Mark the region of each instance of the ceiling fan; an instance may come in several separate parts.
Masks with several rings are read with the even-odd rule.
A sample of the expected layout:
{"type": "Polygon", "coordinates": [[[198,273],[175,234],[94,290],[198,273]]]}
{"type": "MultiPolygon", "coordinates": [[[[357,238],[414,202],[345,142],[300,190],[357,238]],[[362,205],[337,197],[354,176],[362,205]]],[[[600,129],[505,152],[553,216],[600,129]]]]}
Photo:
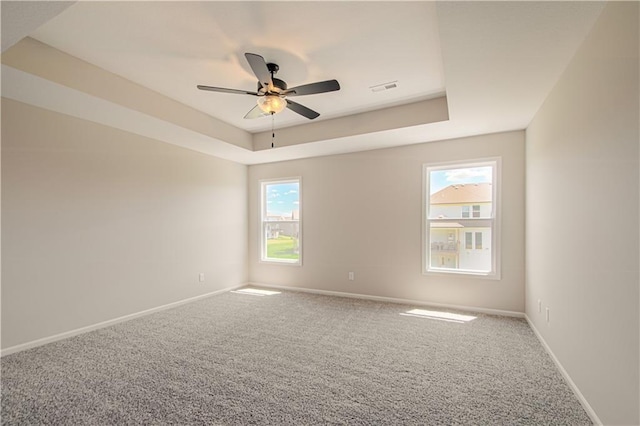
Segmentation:
{"type": "Polygon", "coordinates": [[[244,53],[251,68],[258,79],[257,91],[252,91],[197,85],[197,89],[217,92],[258,96],[257,105],[250,110],[243,118],[252,119],[275,114],[282,111],[285,107],[309,119],[316,119],[320,114],[313,110],[286,98],[290,97],[323,93],[340,90],[340,86],[337,80],[330,80],[302,85],[288,89],[286,82],[274,77],[280,67],[274,63],[267,63],[262,56],[251,53],[244,53]]]}

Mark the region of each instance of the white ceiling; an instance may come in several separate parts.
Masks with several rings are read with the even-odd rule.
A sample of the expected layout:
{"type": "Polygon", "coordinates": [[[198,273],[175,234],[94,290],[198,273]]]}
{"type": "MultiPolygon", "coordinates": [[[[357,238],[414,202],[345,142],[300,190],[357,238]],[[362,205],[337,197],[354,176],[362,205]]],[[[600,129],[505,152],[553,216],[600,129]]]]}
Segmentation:
{"type": "MultiPolygon", "coordinates": [[[[189,144],[194,129],[183,125],[180,145],[248,164],[338,153],[526,128],[601,12],[604,3],[564,2],[431,2],[427,1],[277,2],[79,2],[53,11],[42,2],[43,17],[57,14],[36,29],[27,26],[10,28],[4,23],[25,10],[2,5],[2,39],[18,39],[26,35],[232,126],[253,141],[253,149],[219,149],[224,144],[239,145],[228,137],[203,131],[189,144]],[[244,52],[256,53],[281,66],[277,76],[292,86],[336,78],[340,83],[341,91],[300,97],[294,100],[322,113],[314,122],[287,110],[275,116],[275,124],[286,145],[269,151],[263,142],[270,136],[271,118],[243,119],[244,114],[255,105],[255,97],[199,91],[195,86],[199,84],[255,91],[257,82],[244,58],[244,52]],[[446,93],[449,120],[440,118],[380,127],[368,122],[356,133],[343,117],[355,115],[351,122],[379,121],[377,110],[393,118],[408,103],[426,106],[446,93]],[[373,93],[369,87],[397,80],[397,89],[373,93]]],[[[74,115],[70,108],[56,107],[34,88],[61,81],[30,81],[5,62],[3,54],[3,95],[74,115]]],[[[83,110],[83,118],[104,122],[104,113],[119,116],[132,108],[111,99],[92,118],[90,109],[77,104],[94,102],[96,94],[68,82],[62,88],[79,92],[72,95],[75,111],[83,110]]],[[[159,114],[150,114],[149,125],[157,128],[145,130],[141,118],[136,115],[136,133],[156,137],[159,114]]],[[[112,117],[107,125],[125,128],[112,117]]],[[[31,3],[29,16],[35,15],[31,3]]]]}
{"type": "MultiPolygon", "coordinates": [[[[91,2],[79,3],[37,29],[31,36],[36,39],[250,132],[269,130],[270,118],[248,120],[242,118],[256,103],[256,97],[205,92],[196,89],[197,84],[256,91],[257,80],[245,60],[244,52],[256,53],[281,66],[277,77],[286,81],[290,87],[335,78],[341,83],[341,92],[301,97],[295,100],[321,113],[320,119],[340,116],[443,93],[444,85],[435,3],[417,2],[402,4],[382,2],[370,3],[324,1],[300,3],[278,2],[91,2]],[[399,82],[397,90],[372,94],[369,87],[395,80],[399,82]]],[[[278,126],[301,124],[309,120],[289,110],[277,116],[278,126]]]]}

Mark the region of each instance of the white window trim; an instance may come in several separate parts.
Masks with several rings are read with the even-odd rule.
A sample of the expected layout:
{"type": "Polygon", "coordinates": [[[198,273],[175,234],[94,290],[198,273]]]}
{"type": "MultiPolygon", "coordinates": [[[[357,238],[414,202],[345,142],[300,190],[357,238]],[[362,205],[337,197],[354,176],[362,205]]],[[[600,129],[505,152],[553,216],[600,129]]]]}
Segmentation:
{"type": "MultiPolygon", "coordinates": [[[[462,160],[423,164],[422,211],[422,270],[424,275],[435,276],[464,276],[495,280],[501,279],[501,206],[502,179],[501,174],[501,157],[489,157],[489,158],[462,160]],[[429,171],[441,169],[449,169],[454,166],[467,167],[476,167],[493,165],[493,183],[492,187],[494,204],[492,208],[492,234],[491,238],[492,256],[492,270],[486,273],[471,270],[457,269],[448,269],[432,268],[430,264],[431,252],[429,233],[429,225],[434,219],[428,219],[430,201],[429,188],[430,190],[429,171]]],[[[486,221],[488,219],[470,218],[458,219],[469,223],[480,220],[486,221]]]]}
{"type": "Polygon", "coordinates": [[[261,206],[259,227],[260,231],[259,241],[260,249],[260,263],[271,264],[297,266],[302,266],[303,251],[302,222],[303,215],[302,210],[303,206],[302,195],[302,176],[292,177],[265,179],[259,180],[260,186],[260,206],[261,206]],[[265,197],[265,189],[266,185],[275,183],[299,183],[298,203],[299,218],[297,221],[266,221],[265,218],[267,215],[267,205],[265,197]],[[283,224],[290,223],[298,223],[299,258],[294,260],[288,259],[270,259],[266,257],[266,242],[264,241],[265,233],[265,223],[275,223],[275,222],[283,224]]]}

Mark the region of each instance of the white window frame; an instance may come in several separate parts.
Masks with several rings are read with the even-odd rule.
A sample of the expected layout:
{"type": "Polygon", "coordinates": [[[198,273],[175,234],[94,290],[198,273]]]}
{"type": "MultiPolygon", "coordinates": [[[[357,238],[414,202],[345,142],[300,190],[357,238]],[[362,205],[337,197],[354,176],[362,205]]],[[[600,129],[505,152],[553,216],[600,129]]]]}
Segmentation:
{"type": "Polygon", "coordinates": [[[261,195],[260,236],[259,240],[260,248],[260,262],[265,263],[285,265],[302,266],[302,260],[303,251],[302,224],[302,178],[298,176],[296,177],[265,179],[259,181],[261,195]],[[288,183],[298,183],[298,220],[276,221],[267,219],[267,197],[266,191],[267,185],[274,184],[286,184],[288,183]],[[267,257],[267,251],[265,235],[266,235],[266,226],[271,223],[286,224],[298,224],[298,234],[299,254],[298,259],[276,259],[267,257]]]}
{"type": "MultiPolygon", "coordinates": [[[[461,275],[496,280],[501,280],[501,269],[500,265],[501,253],[500,241],[501,213],[501,157],[492,157],[491,158],[477,159],[423,164],[423,228],[422,232],[423,244],[422,262],[423,266],[423,274],[439,276],[446,275],[461,275]],[[483,166],[493,166],[492,187],[493,194],[492,213],[491,218],[456,218],[455,220],[461,223],[478,223],[489,224],[491,229],[491,270],[487,272],[460,269],[436,268],[430,266],[431,252],[430,229],[431,223],[451,221],[452,218],[439,219],[435,218],[429,218],[430,200],[430,172],[432,171],[462,168],[482,167],[483,166]]],[[[472,244],[476,243],[474,235],[472,244]]],[[[464,238],[461,244],[465,244],[464,238]]],[[[470,214],[473,208],[471,206],[470,214]]]]}

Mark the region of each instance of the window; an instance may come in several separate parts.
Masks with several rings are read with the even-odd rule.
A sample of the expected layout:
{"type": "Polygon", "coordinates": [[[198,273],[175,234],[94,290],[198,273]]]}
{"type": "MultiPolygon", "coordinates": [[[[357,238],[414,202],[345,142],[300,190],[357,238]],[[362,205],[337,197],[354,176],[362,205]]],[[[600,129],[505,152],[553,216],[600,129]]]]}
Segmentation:
{"type": "Polygon", "coordinates": [[[423,260],[425,273],[452,273],[476,275],[499,279],[499,225],[499,202],[498,198],[500,181],[499,159],[492,159],[451,164],[425,164],[424,169],[424,209],[425,239],[423,260]]]}
{"type": "Polygon", "coordinates": [[[481,250],[482,248],[482,232],[476,232],[475,235],[475,249],[477,250],[481,250]]]}
{"type": "Polygon", "coordinates": [[[473,248],[473,233],[469,232],[466,232],[465,235],[465,249],[467,249],[468,250],[473,248]]]}
{"type": "Polygon", "coordinates": [[[477,218],[481,217],[480,214],[480,205],[476,205],[470,206],[466,205],[461,207],[462,211],[462,213],[461,217],[463,218],[467,218],[472,217],[477,218]],[[472,214],[472,216],[470,216],[470,211],[471,207],[473,209],[472,214]]]}
{"type": "Polygon", "coordinates": [[[477,204],[473,206],[462,206],[462,216],[463,218],[474,217],[480,217],[480,206],[481,205],[477,204]],[[473,215],[472,217],[469,213],[473,208],[473,215]]]}
{"type": "Polygon", "coordinates": [[[289,179],[261,181],[261,260],[267,262],[274,262],[301,265],[301,241],[300,222],[301,218],[300,211],[301,190],[300,178],[291,178],[289,179]]]}

